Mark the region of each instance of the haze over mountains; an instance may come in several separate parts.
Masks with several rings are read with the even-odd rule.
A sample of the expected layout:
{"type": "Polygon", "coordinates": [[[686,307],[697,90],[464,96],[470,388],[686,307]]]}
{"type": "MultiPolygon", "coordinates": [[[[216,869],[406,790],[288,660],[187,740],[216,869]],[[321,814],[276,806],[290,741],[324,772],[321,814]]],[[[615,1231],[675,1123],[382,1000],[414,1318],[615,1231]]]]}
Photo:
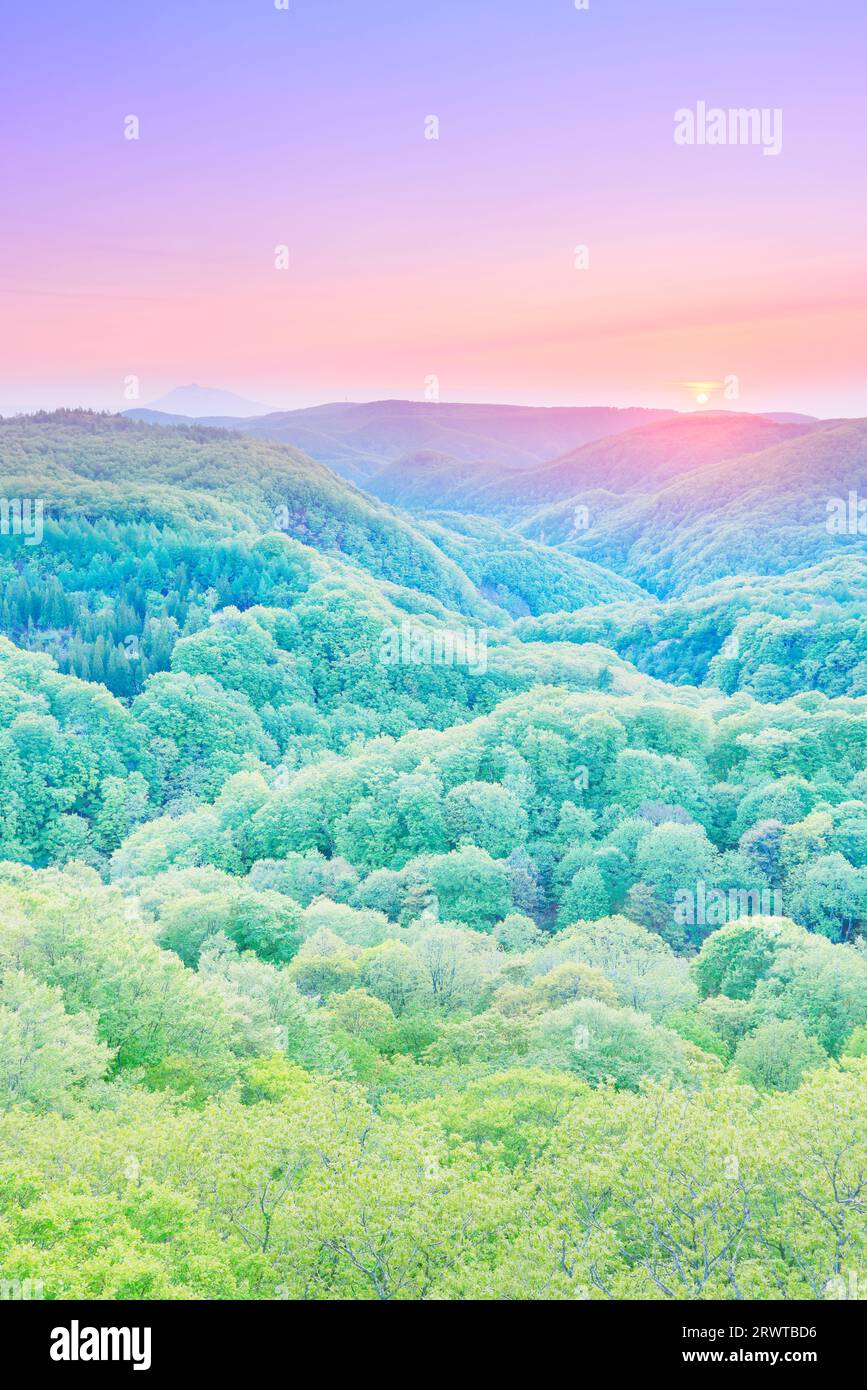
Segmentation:
{"type": "MultiPolygon", "coordinates": [[[[248,418],[235,412],[197,411],[198,423],[218,425],[292,445],[344,476],[360,481],[371,477],[390,464],[422,451],[441,454],[464,464],[482,462],[512,468],[528,468],[555,458],[578,445],[674,414],[665,410],[568,407],[536,407],[390,401],[363,403],[336,403],[248,418]]],[[[190,424],[178,414],[152,408],[126,411],[131,418],[155,424],[190,424]]]]}
{"type": "Polygon", "coordinates": [[[142,414],[166,415],[179,423],[189,419],[226,418],[239,419],[269,413],[270,407],[249,400],[233,392],[193,384],[176,388],[149,404],[142,414]]]}
{"type": "MultiPolygon", "coordinates": [[[[360,481],[361,492],[334,479],[328,487],[331,513],[350,515],[360,508],[371,521],[385,503],[385,529],[402,555],[416,552],[417,583],[450,606],[479,616],[488,611],[543,624],[520,632],[533,640],[599,641],[668,680],[758,680],[757,689],[790,689],[782,653],[767,671],[755,653],[776,648],[768,635],[781,620],[797,624],[790,638],[817,682],[839,691],[858,665],[866,638],[860,627],[847,665],[818,674],[815,655],[854,611],[821,595],[838,571],[821,568],[838,558],[853,566],[836,585],[841,595],[861,592],[855,576],[867,559],[867,536],[831,534],[826,525],[828,499],[867,489],[867,421],[822,421],[781,412],[777,418],[721,410],[686,414],[380,403],[367,406],[325,407],[247,422],[256,432],[271,426],[298,434],[300,420],[319,423],[315,447],[335,453],[322,428],[341,426],[339,460],[346,466],[348,440],[379,451],[380,468],[360,481]],[[746,608],[751,613],[748,650],[736,669],[720,655],[746,608]],[[529,454],[606,427],[611,431],[533,463],[529,454]],[[452,453],[430,449],[432,435],[449,433],[452,453]],[[436,583],[425,577],[435,555],[436,583]],[[763,610],[768,630],[754,616],[763,610]]],[[[353,541],[355,522],[332,530],[327,543],[362,557],[371,543],[353,541]]],[[[319,546],[315,529],[293,509],[292,535],[319,546]]],[[[372,570],[385,578],[407,573],[406,563],[381,557],[372,570]]],[[[272,460],[292,451],[262,441],[272,460]]],[[[181,447],[184,431],[172,431],[173,449],[181,447]]]]}
{"type": "Polygon", "coordinates": [[[36,420],[8,420],[2,428],[8,488],[30,493],[36,476],[47,507],[73,505],[91,515],[95,497],[126,519],[187,511],[199,527],[263,534],[277,529],[322,552],[341,555],[379,580],[418,589],[454,610],[494,624],[645,598],[655,603],[732,574],[777,575],[804,570],[838,554],[865,554],[865,536],[831,534],[825,524],[827,501],[867,484],[867,421],[778,421],[746,413],[712,412],[676,415],[660,412],[375,403],[368,406],[332,406],[247,421],[249,428],[317,428],[317,446],[328,453],[327,431],[342,423],[341,451],[381,438],[380,470],[357,485],[296,447],[245,432],[195,425],[157,427],[131,418],[63,412],[36,420]],[[613,424],[616,431],[533,464],[529,454],[613,424]],[[436,431],[448,431],[466,458],[433,452],[423,444],[436,431]],[[637,414],[643,423],[623,428],[637,414]]]}
{"type": "Polygon", "coordinates": [[[258,413],[256,405],[230,393],[195,387],[181,388],[149,406],[124,412],[131,420],[166,426],[215,426],[291,445],[384,501],[417,509],[450,507],[512,520],[533,505],[537,507],[569,497],[581,487],[632,489],[639,479],[661,481],[713,461],[746,454],[821,426],[820,420],[788,412],[757,416],[733,411],[690,412],[604,407],[537,407],[391,401],[329,404],[296,410],[258,413]],[[622,436],[620,448],[611,441],[622,436]]]}
{"type": "Polygon", "coordinates": [[[617,1371],[702,1363],[811,1361],[841,1381],[852,1302],[867,1301],[867,339],[860,301],[865,242],[854,173],[864,162],[866,5],[676,3],[208,4],[155,0],[143,5],[16,5],[4,12],[5,182],[0,393],[0,1305],[43,1302],[15,1324],[50,1318],[52,1358],[160,1366],[162,1323],[183,1319],[185,1357],[286,1375],[287,1302],[380,1305],[384,1331],[402,1302],[518,1305],[575,1303],[571,1323],[617,1371]],[[214,1303],[227,1303],[226,1332],[213,1336],[214,1303]],[[265,1304],[246,1334],[242,1302],[265,1304]]]}
{"type": "MultiPolygon", "coordinates": [[[[581,489],[601,489],[611,494],[653,490],[673,478],[728,458],[742,457],[779,442],[797,437],[816,426],[774,423],[760,416],[724,413],[688,414],[655,421],[584,445],[547,464],[528,471],[518,479],[501,477],[492,479],[456,500],[456,504],[486,514],[513,517],[532,506],[572,497],[581,489]]],[[[377,486],[381,476],[371,480],[370,489],[387,497],[377,486]]]]}
{"type": "Polygon", "coordinates": [[[690,585],[737,572],[772,574],[810,564],[843,548],[864,549],[866,534],[834,535],[827,526],[829,498],[846,499],[850,491],[864,493],[867,482],[867,420],[825,423],[823,427],[768,440],[769,446],[716,459],[711,448],[704,463],[659,486],[639,484],[630,491],[587,490],[523,517],[515,528],[528,538],[559,546],[617,570],[661,595],[685,591],[690,585]],[[580,504],[589,507],[589,526],[576,528],[576,507],[580,504]]]}

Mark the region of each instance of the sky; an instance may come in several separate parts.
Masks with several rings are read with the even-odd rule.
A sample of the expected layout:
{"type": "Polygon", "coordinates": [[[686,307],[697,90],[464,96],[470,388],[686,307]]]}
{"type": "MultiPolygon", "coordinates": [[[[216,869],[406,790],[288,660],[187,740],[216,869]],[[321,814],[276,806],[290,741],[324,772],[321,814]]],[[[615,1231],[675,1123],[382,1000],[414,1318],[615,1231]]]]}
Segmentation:
{"type": "Polygon", "coordinates": [[[867,13],[862,0],[591,0],[585,10],[569,0],[279,0],[169,0],[127,4],[41,0],[4,16],[0,136],[0,413],[70,404],[123,410],[195,380],[283,409],[341,399],[425,398],[561,405],[642,405],[691,409],[695,404],[866,416],[867,86],[863,79],[867,13]],[[675,112],[710,107],[781,111],[782,148],[769,156],[760,144],[677,144],[675,112]]]}

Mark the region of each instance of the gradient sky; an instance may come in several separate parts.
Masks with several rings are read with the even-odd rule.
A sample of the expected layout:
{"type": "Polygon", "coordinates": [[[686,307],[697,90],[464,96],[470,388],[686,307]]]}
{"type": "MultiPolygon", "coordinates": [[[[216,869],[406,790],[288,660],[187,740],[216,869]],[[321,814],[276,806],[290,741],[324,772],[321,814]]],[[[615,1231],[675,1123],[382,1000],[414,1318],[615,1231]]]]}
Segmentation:
{"type": "Polygon", "coordinates": [[[287,12],[267,0],[157,0],[128,4],[44,0],[3,17],[0,413],[68,403],[125,409],[124,380],[139,377],[142,404],[191,381],[232,390],[280,408],[342,398],[423,397],[425,378],[438,376],[442,399],[561,404],[640,404],[690,408],[694,395],[682,383],[738,375],[743,410],[792,409],[827,415],[866,415],[867,91],[863,70],[867,23],[863,0],[590,0],[589,11],[576,11],[573,0],[290,0],[287,12]],[[711,105],[783,108],[783,150],[777,158],[752,147],[678,147],[673,141],[674,111],[703,99],[711,105]],[[274,269],[274,246],[290,246],[290,271],[274,269]],[[590,246],[590,270],[574,269],[575,245],[590,246]],[[139,116],[141,140],[124,139],[124,117],[139,116]],[[423,138],[428,115],[440,119],[440,140],[423,138]]]}

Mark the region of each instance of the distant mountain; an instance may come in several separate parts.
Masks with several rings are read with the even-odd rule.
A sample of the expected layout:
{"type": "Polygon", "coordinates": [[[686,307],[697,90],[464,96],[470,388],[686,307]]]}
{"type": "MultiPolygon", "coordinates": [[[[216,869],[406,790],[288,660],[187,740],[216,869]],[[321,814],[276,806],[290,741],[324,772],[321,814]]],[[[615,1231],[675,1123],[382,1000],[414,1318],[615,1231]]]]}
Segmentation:
{"type": "Polygon", "coordinates": [[[796,412],[763,412],[764,418],[778,423],[819,423],[819,417],[816,417],[796,412]]]}
{"type": "MultiPolygon", "coordinates": [[[[270,407],[246,399],[232,392],[193,384],[176,388],[148,405],[144,410],[175,417],[175,424],[189,417],[200,422],[204,419],[225,418],[231,419],[261,416],[269,412],[270,407]]],[[[130,416],[142,418],[143,411],[129,411],[130,416]]]]}
{"type": "Polygon", "coordinates": [[[129,410],[123,413],[123,418],[139,423],[175,428],[179,427],[194,428],[203,427],[237,431],[243,427],[244,421],[241,417],[220,415],[191,416],[160,411],[144,407],[129,410]]]}
{"type": "Polygon", "coordinates": [[[519,524],[521,534],[549,545],[564,545],[570,552],[623,574],[660,597],[685,593],[691,586],[738,574],[777,574],[815,565],[831,555],[854,551],[863,557],[867,548],[864,535],[829,533],[827,503],[834,497],[847,504],[850,492],[867,495],[867,420],[851,420],[807,430],[794,426],[768,426],[785,433],[767,448],[710,460],[660,487],[619,495],[613,491],[576,493],[568,500],[538,510],[519,524]],[[586,505],[589,525],[575,527],[576,506],[586,505]]]}
{"type": "Polygon", "coordinates": [[[348,476],[371,476],[408,453],[428,452],[448,455],[462,462],[486,461],[511,468],[530,468],[590,440],[620,432],[657,419],[670,418],[675,412],[601,407],[541,407],[386,401],[363,404],[336,404],[268,416],[241,426],[245,431],[294,444],[319,461],[348,476]]]}
{"type": "MultiPolygon", "coordinates": [[[[216,422],[224,428],[227,424],[227,417],[207,417],[195,418],[187,415],[173,414],[144,407],[137,407],[124,412],[124,417],[135,422],[170,427],[199,425],[212,426],[216,422]]],[[[236,417],[231,417],[231,426],[234,427],[236,417]]]]}
{"type": "Polygon", "coordinates": [[[513,486],[531,470],[520,470],[487,461],[467,462],[451,456],[423,450],[403,456],[388,464],[364,483],[365,489],[382,500],[411,509],[424,510],[454,509],[473,510],[473,499],[480,490],[490,484],[513,482],[513,486]]]}
{"type": "Polygon", "coordinates": [[[519,478],[491,482],[473,496],[470,505],[474,511],[513,518],[523,511],[575,496],[580,490],[601,488],[615,493],[650,491],[677,477],[724,459],[754,452],[799,435],[817,426],[779,424],[760,416],[722,412],[707,412],[676,416],[591,442],[519,478]]]}
{"type": "MultiPolygon", "coordinates": [[[[199,423],[217,424],[294,446],[341,475],[361,484],[404,456],[425,453],[452,457],[461,464],[485,462],[508,468],[532,468],[592,440],[615,434],[655,420],[674,418],[675,411],[597,407],[535,407],[391,401],[364,403],[337,403],[286,412],[263,413],[252,419],[248,411],[230,411],[221,392],[219,401],[199,401],[195,412],[199,423]]],[[[133,418],[156,424],[186,424],[192,411],[180,408],[186,401],[174,391],[148,408],[126,412],[133,418]]]]}

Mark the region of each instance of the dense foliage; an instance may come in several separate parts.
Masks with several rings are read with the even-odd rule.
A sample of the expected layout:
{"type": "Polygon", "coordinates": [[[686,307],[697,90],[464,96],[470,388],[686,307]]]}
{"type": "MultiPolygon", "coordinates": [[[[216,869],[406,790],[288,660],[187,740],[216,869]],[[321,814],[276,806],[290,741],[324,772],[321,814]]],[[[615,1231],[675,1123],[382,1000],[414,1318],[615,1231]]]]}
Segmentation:
{"type": "MultiPolygon", "coordinates": [[[[633,552],[620,573],[485,518],[432,509],[413,520],[287,449],[216,431],[166,430],[99,416],[60,415],[0,426],[4,495],[45,498],[45,537],[1,536],[0,715],[0,1280],[41,1282],[46,1298],[582,1299],[835,1298],[865,1295],[865,1101],[867,1097],[867,699],[863,557],[844,540],[832,555],[792,545],[792,562],[727,579],[678,531],[666,542],[688,583],[649,582],[633,552]]],[[[704,466],[677,483],[654,455],[659,498],[718,469],[717,428],[704,466]]],[[[814,450],[826,429],[773,446],[814,450]]],[[[789,541],[772,535],[767,553],[779,558],[789,541]]]]}

